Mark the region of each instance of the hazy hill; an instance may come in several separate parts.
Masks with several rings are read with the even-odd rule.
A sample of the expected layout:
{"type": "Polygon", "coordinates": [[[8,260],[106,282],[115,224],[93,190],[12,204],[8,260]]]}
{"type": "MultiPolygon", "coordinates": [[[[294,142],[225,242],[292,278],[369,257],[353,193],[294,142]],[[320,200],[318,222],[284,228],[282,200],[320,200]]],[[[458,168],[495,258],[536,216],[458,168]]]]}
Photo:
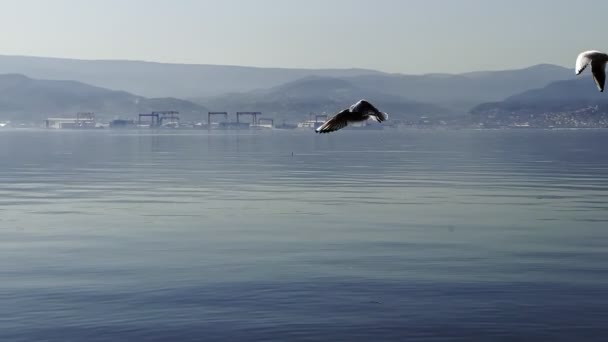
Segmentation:
{"type": "Polygon", "coordinates": [[[474,108],[471,113],[481,122],[507,122],[517,120],[521,121],[542,118],[546,120],[556,117],[571,117],[570,121],[577,120],[594,121],[598,122],[608,118],[608,96],[598,91],[590,75],[587,72],[586,76],[571,80],[554,82],[542,88],[531,90],[509,97],[503,101],[486,103],[480,105],[474,108]]]}
{"type": "Polygon", "coordinates": [[[421,101],[450,107],[454,109],[467,111],[479,103],[501,100],[523,91],[542,87],[552,82],[574,78],[574,72],[568,68],[552,65],[542,64],[523,69],[514,70],[477,72],[458,75],[442,74],[433,74],[417,76],[407,75],[373,75],[357,76],[349,79],[365,89],[379,91],[391,94],[404,96],[421,101]]]}
{"type": "Polygon", "coordinates": [[[0,118],[14,120],[29,120],[33,121],[42,120],[50,116],[66,116],[70,117],[81,111],[91,111],[96,113],[97,117],[109,119],[117,116],[126,117],[135,117],[139,113],[164,110],[176,110],[180,111],[184,119],[199,119],[206,110],[204,107],[187,101],[170,98],[164,98],[150,99],[121,91],[115,91],[88,85],[83,83],[71,81],[38,80],[17,74],[0,75],[0,118]]]}
{"type": "Polygon", "coordinates": [[[168,96],[186,99],[193,99],[202,104],[209,98],[230,93],[244,93],[259,89],[268,89],[312,76],[339,78],[355,83],[360,89],[445,106],[465,113],[479,103],[502,100],[509,96],[531,89],[542,87],[554,81],[574,78],[573,70],[558,66],[544,64],[516,70],[472,72],[458,75],[446,74],[408,75],[383,73],[378,71],[361,69],[296,69],[264,68],[212,65],[173,64],[134,61],[82,60],[36,57],[0,56],[0,73],[17,73],[40,79],[69,79],[109,89],[122,90],[148,97],[164,97],[168,96]]]}
{"type": "Polygon", "coordinates": [[[524,110],[536,112],[541,111],[557,111],[577,109],[583,106],[587,106],[608,103],[608,98],[605,94],[598,92],[596,87],[590,75],[586,77],[582,77],[572,80],[554,82],[542,88],[526,91],[516,95],[509,97],[503,101],[486,103],[480,105],[472,110],[475,112],[491,109],[501,109],[510,111],[519,110],[524,110]]]}
{"type": "Polygon", "coordinates": [[[214,65],[175,64],[135,61],[103,60],[83,60],[39,57],[7,56],[0,56],[0,73],[17,73],[40,79],[68,79],[110,89],[122,90],[148,97],[166,97],[189,98],[215,96],[231,92],[243,92],[261,88],[268,88],[309,76],[314,75],[333,77],[346,77],[370,74],[380,74],[376,71],[360,69],[297,69],[263,68],[214,65]]]}
{"type": "Polygon", "coordinates": [[[246,93],[236,93],[217,97],[205,102],[206,106],[215,110],[239,111],[254,110],[261,111],[268,115],[281,119],[294,120],[304,120],[309,112],[320,113],[326,112],[332,114],[363,98],[377,104],[382,110],[390,113],[392,118],[397,119],[418,118],[423,115],[439,117],[447,115],[449,111],[438,106],[421,102],[409,100],[399,96],[362,88],[350,80],[322,77],[309,77],[265,90],[259,90],[246,93]]]}

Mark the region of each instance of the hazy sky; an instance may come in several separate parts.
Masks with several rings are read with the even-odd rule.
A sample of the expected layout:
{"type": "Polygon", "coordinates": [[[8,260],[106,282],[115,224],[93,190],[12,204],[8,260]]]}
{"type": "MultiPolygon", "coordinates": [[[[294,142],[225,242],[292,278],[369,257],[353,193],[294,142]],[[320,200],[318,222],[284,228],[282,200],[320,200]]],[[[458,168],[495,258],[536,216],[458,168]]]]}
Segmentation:
{"type": "Polygon", "coordinates": [[[45,56],[96,59],[129,59],[168,62],[314,68],[321,67],[359,67],[406,73],[451,72],[522,67],[544,62],[572,66],[579,51],[590,49],[608,50],[608,1],[603,0],[344,0],[8,0],[0,0],[2,8],[0,15],[0,54],[45,56]]]}

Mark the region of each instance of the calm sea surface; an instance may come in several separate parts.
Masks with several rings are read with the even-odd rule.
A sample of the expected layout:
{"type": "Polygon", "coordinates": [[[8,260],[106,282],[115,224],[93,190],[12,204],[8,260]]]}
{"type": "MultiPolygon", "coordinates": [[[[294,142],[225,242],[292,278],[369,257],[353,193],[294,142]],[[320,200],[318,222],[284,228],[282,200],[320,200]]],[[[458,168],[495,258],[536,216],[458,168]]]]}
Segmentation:
{"type": "Polygon", "coordinates": [[[499,131],[345,131],[319,136],[310,131],[211,132],[203,131],[62,131],[0,130],[0,341],[344,341],[524,341],[606,341],[608,330],[608,131],[557,131],[523,130],[499,131]]]}

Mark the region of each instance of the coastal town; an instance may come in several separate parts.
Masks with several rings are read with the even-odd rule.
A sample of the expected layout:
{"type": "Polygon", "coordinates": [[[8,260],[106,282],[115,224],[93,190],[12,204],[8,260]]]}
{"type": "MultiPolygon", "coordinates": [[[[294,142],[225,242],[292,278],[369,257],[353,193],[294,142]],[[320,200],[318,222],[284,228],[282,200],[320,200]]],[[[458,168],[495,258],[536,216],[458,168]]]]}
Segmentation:
{"type": "MultiPolygon", "coordinates": [[[[261,117],[262,113],[256,112],[238,112],[232,115],[236,118],[230,121],[228,112],[211,112],[207,114],[207,120],[193,121],[182,121],[178,111],[162,111],[140,114],[134,118],[119,118],[108,120],[97,118],[94,112],[79,112],[72,115],[53,116],[46,119],[42,122],[0,121],[0,129],[17,128],[76,129],[211,129],[215,130],[256,129],[314,129],[318,127],[328,118],[327,114],[309,114],[307,118],[299,122],[278,122],[274,118],[261,117]],[[243,120],[243,116],[250,116],[250,120],[243,120]]],[[[516,111],[508,112],[496,109],[480,113],[475,113],[467,117],[460,116],[453,119],[438,119],[427,116],[421,116],[416,119],[394,119],[380,125],[371,121],[351,126],[347,129],[356,130],[379,130],[387,128],[411,128],[430,129],[434,128],[509,129],[518,129],[531,128],[542,129],[565,128],[608,128],[608,113],[597,106],[590,106],[585,108],[569,111],[536,113],[527,111],[516,111]]]]}

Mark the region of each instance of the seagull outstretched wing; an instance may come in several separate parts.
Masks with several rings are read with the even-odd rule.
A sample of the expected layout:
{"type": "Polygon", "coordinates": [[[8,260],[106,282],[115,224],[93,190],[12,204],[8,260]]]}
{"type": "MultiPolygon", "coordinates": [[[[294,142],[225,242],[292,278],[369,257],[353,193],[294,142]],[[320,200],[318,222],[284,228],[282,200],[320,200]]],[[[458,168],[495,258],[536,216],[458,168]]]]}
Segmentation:
{"type": "Polygon", "coordinates": [[[328,120],[315,130],[318,133],[327,133],[331,132],[336,131],[345,127],[348,125],[349,117],[353,113],[348,109],[347,109],[340,112],[333,117],[328,120]]]}
{"type": "Polygon", "coordinates": [[[593,76],[594,79],[601,93],[602,91],[603,93],[604,89],[606,76],[606,72],[605,71],[607,62],[605,61],[593,61],[591,64],[591,69],[593,76]]]}
{"type": "Polygon", "coordinates": [[[598,51],[593,50],[591,51],[586,51],[579,54],[576,61],[575,70],[576,74],[578,75],[590,65],[591,65],[591,71],[595,82],[600,92],[603,92],[605,83],[606,75],[605,69],[608,62],[608,54],[598,51]]]}

